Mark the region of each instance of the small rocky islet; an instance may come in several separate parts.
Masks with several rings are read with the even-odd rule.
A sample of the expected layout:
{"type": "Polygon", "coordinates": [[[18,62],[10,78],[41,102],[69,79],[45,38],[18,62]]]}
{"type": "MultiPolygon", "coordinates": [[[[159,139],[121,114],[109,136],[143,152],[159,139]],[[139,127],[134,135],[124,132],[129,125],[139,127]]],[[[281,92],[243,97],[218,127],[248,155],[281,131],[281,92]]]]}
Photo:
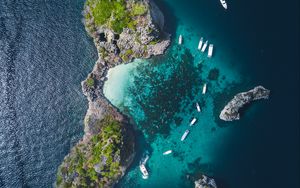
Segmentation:
{"type": "Polygon", "coordinates": [[[235,95],[233,99],[229,101],[225,107],[224,107],[219,116],[220,119],[226,121],[240,120],[240,110],[248,104],[254,101],[262,99],[268,99],[270,94],[270,90],[266,89],[262,86],[258,86],[246,92],[239,93],[235,95]]]}
{"type": "Polygon", "coordinates": [[[216,183],[214,179],[204,175],[201,175],[203,176],[194,182],[195,186],[195,188],[217,188],[217,187],[216,183]]]}

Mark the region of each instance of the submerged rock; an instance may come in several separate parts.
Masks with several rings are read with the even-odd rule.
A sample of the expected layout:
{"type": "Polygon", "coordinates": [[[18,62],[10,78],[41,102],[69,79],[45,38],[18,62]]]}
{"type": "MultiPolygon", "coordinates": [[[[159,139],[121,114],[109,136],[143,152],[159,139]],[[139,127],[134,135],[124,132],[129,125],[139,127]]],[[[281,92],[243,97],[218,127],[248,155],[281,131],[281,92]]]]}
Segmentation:
{"type": "Polygon", "coordinates": [[[244,107],[247,103],[248,104],[253,101],[261,99],[267,99],[269,98],[270,90],[266,89],[262,86],[258,86],[253,89],[246,92],[239,93],[236,95],[234,97],[224,108],[221,112],[219,116],[219,118],[225,121],[229,121],[238,120],[240,119],[240,109],[244,107]]]}
{"type": "Polygon", "coordinates": [[[195,183],[195,188],[217,188],[217,186],[215,180],[212,178],[210,178],[204,175],[201,176],[203,177],[193,183],[195,183]]]}

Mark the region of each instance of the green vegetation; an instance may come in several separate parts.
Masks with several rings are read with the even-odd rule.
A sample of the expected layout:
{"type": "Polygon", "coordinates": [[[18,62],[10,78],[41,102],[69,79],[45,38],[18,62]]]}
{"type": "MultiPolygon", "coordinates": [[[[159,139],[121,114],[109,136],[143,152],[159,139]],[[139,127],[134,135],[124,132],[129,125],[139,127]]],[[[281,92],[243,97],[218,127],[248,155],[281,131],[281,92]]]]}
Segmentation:
{"type": "Polygon", "coordinates": [[[95,126],[101,127],[101,132],[98,134],[93,136],[87,144],[79,144],[72,150],[71,155],[67,157],[63,164],[59,169],[56,183],[58,187],[74,187],[76,183],[76,187],[103,187],[107,186],[107,183],[113,181],[120,176],[120,149],[122,145],[122,140],[121,127],[120,123],[113,118],[114,117],[108,115],[103,120],[95,122],[95,126]],[[62,177],[64,177],[67,176],[71,179],[64,180],[62,177]],[[98,172],[95,171],[96,167],[98,172]],[[73,178],[76,177],[76,180],[73,178]]]}
{"type": "Polygon", "coordinates": [[[149,45],[150,43],[150,45],[154,45],[160,42],[161,41],[157,39],[157,40],[150,41],[149,45]]]}
{"type": "Polygon", "coordinates": [[[145,14],[147,11],[147,7],[144,5],[140,3],[135,3],[132,8],[132,15],[136,16],[145,14]]]}
{"type": "Polygon", "coordinates": [[[108,56],[108,54],[104,47],[101,47],[99,51],[102,57],[103,58],[104,58],[108,56]]]}
{"type": "Polygon", "coordinates": [[[88,78],[86,81],[87,86],[90,87],[94,87],[95,82],[93,78],[88,78]]]}
{"type": "Polygon", "coordinates": [[[90,7],[91,12],[91,16],[88,12],[85,16],[86,19],[90,19],[92,15],[94,18],[95,24],[98,26],[105,25],[112,29],[113,30],[118,33],[121,33],[123,30],[123,28],[129,28],[134,30],[136,25],[136,23],[133,17],[145,14],[147,11],[147,7],[141,3],[133,3],[131,11],[126,8],[126,4],[125,0],[87,0],[86,5],[90,7]]]}
{"type": "Polygon", "coordinates": [[[125,53],[120,55],[120,56],[124,62],[130,61],[129,60],[130,56],[133,55],[134,51],[133,53],[133,50],[129,49],[125,51],[125,53]]]}
{"type": "Polygon", "coordinates": [[[129,61],[129,57],[123,54],[123,55],[120,56],[124,62],[128,62],[129,61]]]}
{"type": "Polygon", "coordinates": [[[125,51],[125,55],[128,56],[129,56],[133,54],[133,51],[130,49],[129,49],[125,51]]]}

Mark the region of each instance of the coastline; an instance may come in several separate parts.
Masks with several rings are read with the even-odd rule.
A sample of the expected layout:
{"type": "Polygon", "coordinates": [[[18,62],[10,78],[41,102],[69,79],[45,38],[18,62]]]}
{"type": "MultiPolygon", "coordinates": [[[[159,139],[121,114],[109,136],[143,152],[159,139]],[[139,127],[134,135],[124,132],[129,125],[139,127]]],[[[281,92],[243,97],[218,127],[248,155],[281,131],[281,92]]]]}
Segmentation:
{"type": "MultiPolygon", "coordinates": [[[[58,170],[56,186],[58,187],[75,185],[78,186],[80,181],[80,173],[75,170],[72,174],[68,171],[73,164],[73,159],[79,156],[93,155],[86,151],[91,150],[90,146],[95,136],[102,135],[104,125],[98,122],[106,121],[107,117],[120,124],[121,130],[121,146],[117,146],[118,151],[120,151],[118,156],[114,156],[114,161],[116,157],[120,165],[115,174],[110,178],[97,178],[102,182],[101,186],[108,187],[114,186],[123,175],[131,163],[135,155],[135,144],[133,130],[128,117],[120,112],[117,108],[110,103],[103,93],[103,88],[107,75],[109,69],[114,67],[123,63],[132,63],[135,58],[149,58],[154,55],[162,55],[170,43],[170,35],[163,31],[164,20],[163,15],[155,4],[150,0],[144,0],[143,2],[147,7],[147,12],[145,16],[141,15],[144,20],[148,21],[151,28],[157,32],[155,37],[151,36],[152,31],[145,34],[143,25],[140,27],[134,32],[127,28],[124,29],[121,34],[117,34],[105,27],[96,28],[93,18],[88,19],[85,17],[84,25],[88,34],[92,37],[98,53],[98,59],[95,64],[92,71],[81,84],[83,93],[88,98],[88,109],[84,119],[84,134],[82,139],[73,147],[68,155],[64,159],[58,170]],[[141,53],[132,53],[125,58],[121,55],[123,51],[126,55],[131,48],[140,50],[141,44],[127,45],[137,31],[144,33],[144,37],[146,37],[146,41],[142,42],[144,51],[141,53]],[[116,50],[103,52],[103,47],[106,51],[114,45],[106,44],[112,41],[104,41],[100,39],[102,33],[105,33],[105,37],[109,37],[118,35],[120,42],[122,38],[125,44],[116,55],[116,50]]],[[[89,7],[86,4],[84,14],[88,14],[89,7]]],[[[95,166],[91,167],[98,173],[102,170],[97,171],[95,166]]],[[[98,184],[98,179],[94,181],[98,184]]],[[[76,162],[80,164],[77,160],[76,162]]]]}
{"type": "Polygon", "coordinates": [[[133,84],[134,84],[134,80],[133,75],[137,74],[137,67],[147,62],[141,59],[135,59],[134,61],[128,64],[123,64],[119,65],[116,67],[109,69],[107,76],[107,79],[103,87],[103,92],[107,99],[108,98],[111,103],[122,111],[123,111],[122,106],[124,106],[125,101],[128,95],[129,95],[128,91],[128,87],[133,84]]]}

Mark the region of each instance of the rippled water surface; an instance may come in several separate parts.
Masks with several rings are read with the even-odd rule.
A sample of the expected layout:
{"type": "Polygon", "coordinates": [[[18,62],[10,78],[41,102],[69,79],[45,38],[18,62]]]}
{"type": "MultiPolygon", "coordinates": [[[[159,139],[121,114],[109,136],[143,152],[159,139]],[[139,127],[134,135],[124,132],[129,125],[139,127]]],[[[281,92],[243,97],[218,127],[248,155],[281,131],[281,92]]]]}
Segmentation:
{"type": "Polygon", "coordinates": [[[82,95],[80,83],[91,70],[96,58],[95,48],[87,36],[81,21],[81,12],[84,0],[76,1],[46,0],[48,1],[30,0],[13,1],[3,0],[0,3],[0,187],[51,187],[55,179],[56,169],[73,144],[79,140],[83,132],[82,123],[87,107],[86,98],[82,95]]]}

